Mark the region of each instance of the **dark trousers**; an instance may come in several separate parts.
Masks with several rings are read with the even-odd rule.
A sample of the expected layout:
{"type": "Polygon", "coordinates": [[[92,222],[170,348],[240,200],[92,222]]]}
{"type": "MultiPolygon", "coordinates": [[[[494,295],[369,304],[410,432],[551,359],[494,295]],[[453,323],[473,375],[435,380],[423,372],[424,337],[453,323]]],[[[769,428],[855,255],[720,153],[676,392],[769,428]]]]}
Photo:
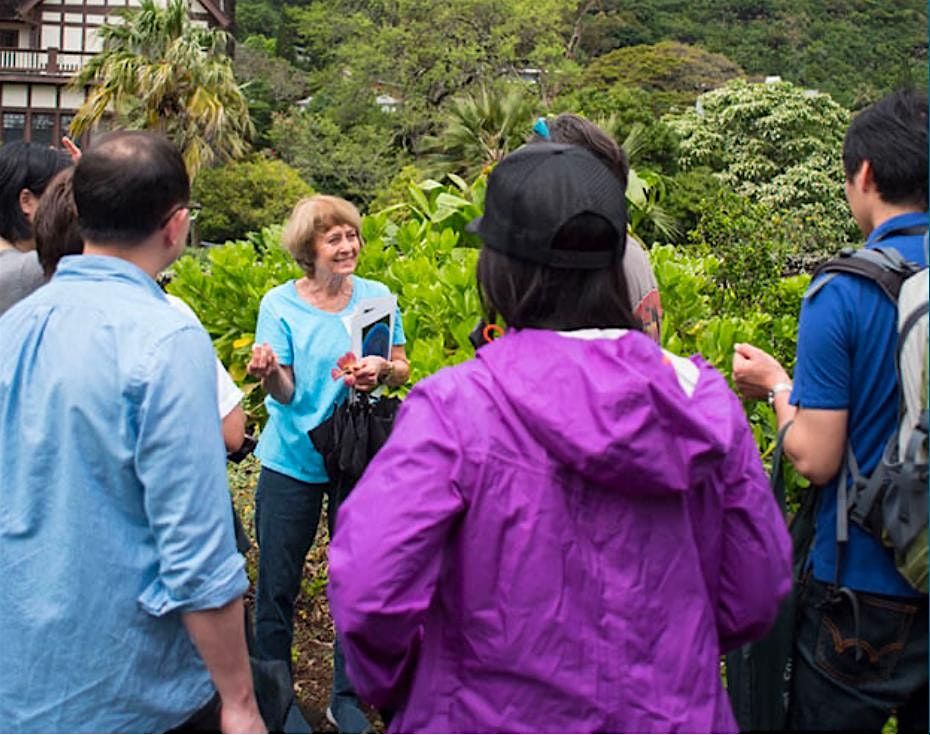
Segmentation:
{"type": "Polygon", "coordinates": [[[858,634],[852,600],[832,591],[829,585],[809,579],[801,593],[793,682],[787,726],[791,732],[879,732],[893,711],[898,716],[898,732],[928,732],[928,597],[907,598],[855,593],[859,611],[858,634]]]}
{"type": "Polygon", "coordinates": [[[183,723],[166,732],[170,734],[177,733],[219,733],[221,729],[221,704],[219,695],[215,694],[211,700],[183,723]]]}
{"type": "MultiPolygon", "coordinates": [[[[259,548],[259,569],[256,593],[256,619],[255,632],[256,654],[259,658],[285,660],[290,668],[293,633],[294,604],[299,592],[305,561],[316,535],[325,495],[328,503],[328,527],[332,535],[335,510],[328,484],[309,484],[262,466],[256,494],[255,517],[256,538],[259,548]]],[[[334,649],[333,699],[344,696],[354,698],[355,694],[346,674],[344,658],[337,638],[334,649]]]]}

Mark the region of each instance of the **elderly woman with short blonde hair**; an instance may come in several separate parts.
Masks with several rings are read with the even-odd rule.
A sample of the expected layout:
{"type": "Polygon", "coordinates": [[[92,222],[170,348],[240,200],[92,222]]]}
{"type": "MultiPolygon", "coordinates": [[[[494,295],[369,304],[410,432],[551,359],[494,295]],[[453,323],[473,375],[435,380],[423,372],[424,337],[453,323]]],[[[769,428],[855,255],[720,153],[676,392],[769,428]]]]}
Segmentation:
{"type": "MultiPolygon", "coordinates": [[[[261,379],[269,417],[255,452],[262,464],[256,495],[255,529],[260,550],[256,603],[256,645],[261,658],[284,660],[290,667],[294,606],[306,557],[317,532],[324,494],[328,494],[330,511],[334,509],[323,459],[312,444],[307,433],[324,421],[347,395],[347,381],[358,390],[369,391],[381,384],[396,386],[405,383],[410,374],[404,348],[405,339],[399,311],[396,315],[389,358],[371,356],[362,358],[349,368],[348,381],[331,377],[338,360],[350,350],[351,339],[344,322],[363,299],[390,295],[386,285],[354,275],[362,242],[359,213],[351,203],[340,198],[320,195],[301,200],[295,207],[283,234],[283,242],[305,273],[303,277],[289,281],[269,291],[261,301],[252,358],[248,366],[249,373],[261,379]]],[[[328,718],[343,732],[361,732],[369,728],[346,676],[338,643],[334,663],[334,683],[328,718]]],[[[328,516],[332,530],[333,512],[328,516]]]]}

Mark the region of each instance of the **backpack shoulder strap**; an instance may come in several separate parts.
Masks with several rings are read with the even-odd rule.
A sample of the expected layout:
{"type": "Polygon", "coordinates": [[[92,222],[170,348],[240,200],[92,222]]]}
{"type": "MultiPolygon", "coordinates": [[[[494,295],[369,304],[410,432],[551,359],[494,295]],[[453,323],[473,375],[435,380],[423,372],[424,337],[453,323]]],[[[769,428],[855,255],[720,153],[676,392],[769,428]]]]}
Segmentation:
{"type": "MultiPolygon", "coordinates": [[[[897,303],[903,281],[919,268],[906,260],[893,248],[854,251],[846,250],[838,257],[830,260],[818,267],[811,280],[815,280],[822,274],[844,273],[865,278],[875,283],[892,302],[897,303]]],[[[824,278],[808,291],[807,296],[813,296],[828,281],[824,278]]]]}

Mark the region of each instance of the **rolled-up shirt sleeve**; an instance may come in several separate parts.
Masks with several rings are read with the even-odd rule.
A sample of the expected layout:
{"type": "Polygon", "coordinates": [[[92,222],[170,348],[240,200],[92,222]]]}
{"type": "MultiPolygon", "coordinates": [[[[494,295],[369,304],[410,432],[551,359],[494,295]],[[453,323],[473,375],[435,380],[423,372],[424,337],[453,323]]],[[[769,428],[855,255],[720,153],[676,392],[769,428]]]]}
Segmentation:
{"type": "Polygon", "coordinates": [[[183,328],[161,341],[145,359],[138,415],[138,433],[134,461],[143,489],[145,513],[154,539],[159,562],[158,574],[138,598],[141,605],[152,616],[217,608],[243,594],[248,586],[243,559],[235,547],[224,451],[217,407],[215,359],[210,342],[202,327],[183,328]]]}

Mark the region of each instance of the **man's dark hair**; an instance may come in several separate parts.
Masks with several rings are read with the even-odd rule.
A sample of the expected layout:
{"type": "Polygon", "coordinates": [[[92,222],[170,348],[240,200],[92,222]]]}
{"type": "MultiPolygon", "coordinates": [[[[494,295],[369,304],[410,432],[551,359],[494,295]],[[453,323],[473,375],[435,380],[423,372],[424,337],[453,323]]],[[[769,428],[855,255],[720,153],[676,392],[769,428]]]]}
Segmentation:
{"type": "Polygon", "coordinates": [[[913,91],[898,91],[880,100],[855,116],[846,134],[843,147],[843,163],[847,180],[852,180],[864,161],[869,161],[880,196],[887,203],[922,206],[926,210],[928,201],[928,102],[927,95],[913,91]]]}
{"type": "Polygon", "coordinates": [[[19,197],[22,190],[27,189],[37,197],[41,195],[54,175],[71,164],[70,157],[62,151],[43,145],[17,141],[6,144],[0,150],[0,236],[12,243],[32,239],[32,225],[20,206],[19,197]]]}
{"type": "Polygon", "coordinates": [[[629,164],[625,153],[612,137],[595,124],[580,115],[569,113],[564,113],[552,118],[545,119],[549,137],[545,138],[536,133],[529,142],[548,142],[575,145],[585,148],[598,157],[617,177],[625,187],[628,181],[629,164]]]}
{"type": "Polygon", "coordinates": [[[60,259],[66,255],[81,254],[84,246],[78,225],[77,212],[73,197],[73,181],[74,167],[69,167],[56,175],[48,185],[39,202],[34,218],[34,226],[37,255],[46,277],[51,278],[60,259]]]}
{"type": "MultiPolygon", "coordinates": [[[[640,330],[642,325],[632,312],[626,279],[622,267],[622,258],[618,257],[605,269],[578,269],[556,268],[510,257],[486,245],[480,253],[477,269],[477,278],[484,308],[492,321],[498,312],[509,327],[564,331],[587,328],[624,328],[640,330]]],[[[607,220],[597,215],[583,212],[565,223],[554,238],[554,247],[559,250],[580,251],[602,251],[617,248],[617,231],[607,220]]]]}
{"type": "Polygon", "coordinates": [[[182,157],[176,146],[163,136],[146,132],[118,132],[106,136],[82,156],[75,170],[73,187],[81,234],[87,242],[114,245],[136,245],[164,226],[173,209],[186,204],[190,196],[190,182],[182,157]]]}

